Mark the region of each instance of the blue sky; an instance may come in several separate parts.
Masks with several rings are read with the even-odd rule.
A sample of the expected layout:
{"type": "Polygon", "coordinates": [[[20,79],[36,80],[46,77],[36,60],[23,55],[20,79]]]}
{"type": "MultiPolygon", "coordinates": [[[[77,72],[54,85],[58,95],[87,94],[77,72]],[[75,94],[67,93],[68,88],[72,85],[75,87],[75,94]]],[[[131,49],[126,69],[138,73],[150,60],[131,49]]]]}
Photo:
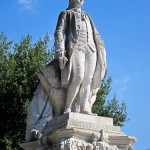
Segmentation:
{"type": "MultiPolygon", "coordinates": [[[[134,146],[136,150],[147,150],[150,146],[150,95],[150,46],[150,0],[104,0],[106,1],[98,0],[86,0],[83,9],[90,14],[101,36],[104,40],[107,52],[108,74],[113,78],[112,89],[110,96],[111,97],[115,92],[120,103],[123,99],[126,103],[129,120],[122,129],[127,135],[135,136],[138,141],[134,146]]],[[[48,32],[51,38],[51,45],[53,45],[53,35],[59,13],[66,8],[68,4],[68,0],[1,0],[0,5],[0,31],[4,31],[10,40],[18,42],[22,35],[27,35],[29,32],[33,37],[33,43],[37,40],[39,36],[43,37],[48,32]]]]}

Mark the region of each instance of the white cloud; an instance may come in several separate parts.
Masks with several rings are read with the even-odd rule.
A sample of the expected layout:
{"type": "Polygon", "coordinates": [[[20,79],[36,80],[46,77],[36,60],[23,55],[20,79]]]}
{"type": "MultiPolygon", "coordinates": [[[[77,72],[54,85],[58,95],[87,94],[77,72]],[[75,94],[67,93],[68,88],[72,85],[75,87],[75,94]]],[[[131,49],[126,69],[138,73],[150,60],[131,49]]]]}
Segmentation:
{"type": "Polygon", "coordinates": [[[117,94],[121,99],[125,99],[125,91],[127,90],[129,81],[130,79],[130,75],[126,74],[128,75],[126,75],[123,77],[119,79],[114,80],[114,88],[115,86],[117,90],[118,88],[117,92],[117,94]]]}
{"type": "Polygon", "coordinates": [[[38,4],[38,0],[17,0],[18,4],[23,8],[21,9],[28,10],[34,10],[34,9],[38,4]]]}
{"type": "Polygon", "coordinates": [[[130,76],[128,75],[126,75],[120,79],[115,80],[114,82],[115,84],[124,86],[129,82],[130,78],[130,76]]]}

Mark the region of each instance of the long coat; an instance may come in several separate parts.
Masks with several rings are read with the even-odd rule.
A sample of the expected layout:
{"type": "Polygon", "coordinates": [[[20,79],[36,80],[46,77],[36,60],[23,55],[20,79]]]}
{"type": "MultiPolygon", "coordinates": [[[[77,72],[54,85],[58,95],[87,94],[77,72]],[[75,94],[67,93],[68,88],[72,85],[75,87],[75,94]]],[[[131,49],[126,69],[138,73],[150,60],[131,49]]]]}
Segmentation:
{"type": "MultiPolygon", "coordinates": [[[[55,44],[56,52],[62,51],[66,50],[66,56],[68,59],[68,61],[65,68],[61,72],[61,86],[67,88],[70,80],[72,65],[72,60],[73,51],[76,47],[77,46],[78,36],[77,32],[78,30],[76,18],[76,13],[72,10],[66,10],[59,15],[58,21],[55,33],[55,44]]],[[[48,96],[44,88],[41,83],[40,83],[31,102],[28,114],[27,125],[26,139],[28,139],[29,134],[32,129],[42,130],[40,131],[41,133],[47,121],[52,119],[53,118],[52,111],[52,106],[50,102],[50,100],[48,100],[48,96]]],[[[90,18],[87,13],[83,12],[84,14],[82,15],[86,15],[89,17],[91,24],[93,32],[94,41],[96,46],[97,52],[97,63],[95,69],[94,76],[92,81],[91,90],[92,91],[100,87],[101,83],[101,81],[103,78],[105,74],[106,68],[106,54],[103,41],[102,40],[97,32],[92,20],[90,18]]]]}
{"type": "MultiPolygon", "coordinates": [[[[78,27],[77,17],[76,13],[77,12],[72,9],[68,10],[61,12],[59,16],[58,21],[56,28],[55,35],[55,45],[56,53],[63,52],[65,52],[65,54],[68,59],[68,61],[65,67],[61,72],[61,86],[65,88],[67,88],[69,84],[72,70],[72,57],[74,49],[78,46],[78,34],[80,31],[78,27]]],[[[97,52],[97,61],[93,78],[91,85],[91,90],[94,89],[99,88],[101,84],[101,82],[105,74],[107,66],[106,63],[106,52],[104,47],[104,43],[97,31],[92,20],[86,12],[82,12],[82,15],[86,16],[89,18],[93,32],[93,36],[97,52]]]]}

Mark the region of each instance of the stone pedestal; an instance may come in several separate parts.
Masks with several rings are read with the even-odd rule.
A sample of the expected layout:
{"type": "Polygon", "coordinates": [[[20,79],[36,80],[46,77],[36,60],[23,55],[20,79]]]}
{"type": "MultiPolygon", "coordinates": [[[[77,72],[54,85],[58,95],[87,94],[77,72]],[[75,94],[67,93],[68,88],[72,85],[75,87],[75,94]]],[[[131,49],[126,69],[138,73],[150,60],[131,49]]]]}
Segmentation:
{"type": "Polygon", "coordinates": [[[113,120],[112,118],[102,117],[77,113],[68,113],[61,116],[55,118],[47,123],[45,128],[44,131],[43,136],[40,140],[27,143],[20,144],[21,147],[26,150],[133,150],[132,144],[137,140],[133,137],[128,136],[121,132],[120,127],[116,126],[113,126],[113,120]]]}

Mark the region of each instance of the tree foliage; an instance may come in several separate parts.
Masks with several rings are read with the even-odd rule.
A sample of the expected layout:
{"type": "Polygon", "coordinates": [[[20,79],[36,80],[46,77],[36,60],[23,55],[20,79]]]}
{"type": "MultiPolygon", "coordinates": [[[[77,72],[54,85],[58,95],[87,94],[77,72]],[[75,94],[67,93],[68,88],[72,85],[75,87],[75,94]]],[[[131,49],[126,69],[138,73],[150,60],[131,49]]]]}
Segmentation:
{"type": "Polygon", "coordinates": [[[0,120],[1,118],[0,125],[1,132],[0,135],[0,149],[3,150],[19,149],[18,144],[23,141],[25,134],[26,122],[26,118],[29,102],[32,98],[35,90],[38,83],[37,75],[36,73],[38,68],[45,65],[49,61],[51,57],[48,48],[49,38],[47,34],[44,39],[39,38],[39,40],[34,44],[32,44],[32,36],[28,35],[22,38],[19,43],[12,44],[14,43],[7,40],[7,37],[1,32],[0,39],[0,120]]]}
{"type": "MultiPolygon", "coordinates": [[[[7,37],[3,32],[0,35],[0,120],[0,127],[1,131],[0,136],[0,150],[16,150],[20,149],[18,144],[24,142],[25,136],[26,123],[27,111],[38,83],[39,82],[36,73],[38,68],[40,68],[46,64],[53,58],[52,50],[48,50],[49,38],[47,34],[44,39],[40,38],[36,43],[32,44],[32,37],[29,35],[21,38],[20,42],[14,44],[12,41],[8,41],[7,37]]],[[[113,117],[115,125],[120,125],[121,127],[127,119],[126,107],[125,102],[119,105],[115,95],[112,100],[108,101],[106,100],[107,96],[110,92],[111,78],[105,79],[102,84],[101,88],[98,92],[96,101],[92,110],[99,115],[109,117],[113,117]]]]}

